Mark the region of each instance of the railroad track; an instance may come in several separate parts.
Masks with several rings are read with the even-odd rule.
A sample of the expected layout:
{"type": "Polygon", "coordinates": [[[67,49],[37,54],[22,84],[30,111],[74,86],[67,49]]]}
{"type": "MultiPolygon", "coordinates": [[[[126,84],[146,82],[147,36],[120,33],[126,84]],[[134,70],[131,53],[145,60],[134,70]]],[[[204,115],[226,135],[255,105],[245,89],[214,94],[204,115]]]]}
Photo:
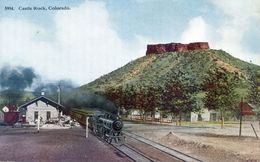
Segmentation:
{"type": "Polygon", "coordinates": [[[150,140],[138,135],[128,132],[124,132],[124,135],[126,135],[126,141],[124,144],[120,145],[113,144],[114,147],[132,159],[137,162],[160,161],[175,161],[196,162],[201,162],[203,161],[193,157],[181,152],[165,146],[150,140]]]}
{"type": "MultiPolygon", "coordinates": [[[[126,137],[126,139],[124,143],[120,145],[116,143],[111,145],[118,150],[130,158],[137,162],[150,162],[158,161],[169,162],[167,161],[173,162],[177,161],[194,162],[201,162],[201,160],[197,159],[179,151],[173,149],[160,144],[143,137],[129,132],[124,131],[123,133],[126,137]]],[[[86,112],[79,112],[75,110],[71,114],[76,118],[78,122],[82,121],[81,125],[84,125],[86,120],[86,112]]],[[[100,137],[97,137],[100,139],[104,141],[105,141],[105,139],[100,137]]],[[[109,120],[110,121],[114,121],[112,120],[107,119],[103,121],[105,121],[109,120]]],[[[106,128],[107,131],[107,125],[106,127],[102,127],[102,128],[106,128]]],[[[109,128],[113,130],[113,127],[109,128]]],[[[103,124],[105,123],[100,123],[103,124]]]]}
{"type": "MultiPolygon", "coordinates": [[[[138,135],[128,132],[123,131],[125,132],[123,132],[126,137],[126,139],[125,143],[119,144],[115,143],[111,143],[112,146],[119,151],[131,159],[136,162],[157,162],[161,161],[166,162],[201,162],[203,161],[193,157],[181,152],[165,146],[138,135]]],[[[103,141],[105,140],[99,137],[98,138],[103,141]]]]}
{"type": "MultiPolygon", "coordinates": [[[[142,153],[137,150],[136,150],[130,146],[125,143],[121,144],[114,143],[110,143],[110,145],[111,145],[116,149],[131,159],[136,162],[154,162],[154,160],[146,156],[142,153]]],[[[100,140],[107,143],[107,141],[106,141],[102,138],[98,136],[97,136],[91,131],[90,133],[96,137],[100,140]]]]}
{"type": "Polygon", "coordinates": [[[131,159],[136,162],[154,162],[155,160],[147,156],[141,152],[126,144],[119,145],[115,144],[112,144],[112,146],[127,156],[131,159]]]}

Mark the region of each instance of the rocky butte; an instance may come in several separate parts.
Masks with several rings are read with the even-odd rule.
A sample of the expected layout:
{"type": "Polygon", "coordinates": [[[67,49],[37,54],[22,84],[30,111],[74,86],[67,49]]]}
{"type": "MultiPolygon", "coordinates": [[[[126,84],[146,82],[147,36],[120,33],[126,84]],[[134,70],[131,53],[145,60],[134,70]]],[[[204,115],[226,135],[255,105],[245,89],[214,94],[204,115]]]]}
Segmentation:
{"type": "Polygon", "coordinates": [[[182,52],[194,50],[209,49],[209,45],[208,42],[192,42],[194,43],[185,44],[179,43],[175,43],[161,44],[147,45],[147,48],[146,55],[155,54],[160,54],[168,52],[182,52]]]}

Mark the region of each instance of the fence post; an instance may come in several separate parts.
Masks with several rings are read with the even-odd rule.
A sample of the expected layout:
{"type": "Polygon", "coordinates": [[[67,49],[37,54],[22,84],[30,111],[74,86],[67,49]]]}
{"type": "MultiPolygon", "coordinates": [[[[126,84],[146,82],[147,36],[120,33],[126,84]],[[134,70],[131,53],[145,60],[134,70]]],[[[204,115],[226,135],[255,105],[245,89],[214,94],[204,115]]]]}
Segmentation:
{"type": "Polygon", "coordinates": [[[258,136],[253,126],[253,124],[251,124],[251,126],[254,132],[257,139],[258,139],[258,136]]]}
{"type": "Polygon", "coordinates": [[[242,127],[242,119],[243,115],[242,106],[243,99],[242,97],[240,104],[240,124],[239,133],[239,137],[241,137],[242,127]]]}
{"type": "Polygon", "coordinates": [[[240,114],[240,123],[239,136],[241,136],[242,128],[242,114],[240,114]]]}

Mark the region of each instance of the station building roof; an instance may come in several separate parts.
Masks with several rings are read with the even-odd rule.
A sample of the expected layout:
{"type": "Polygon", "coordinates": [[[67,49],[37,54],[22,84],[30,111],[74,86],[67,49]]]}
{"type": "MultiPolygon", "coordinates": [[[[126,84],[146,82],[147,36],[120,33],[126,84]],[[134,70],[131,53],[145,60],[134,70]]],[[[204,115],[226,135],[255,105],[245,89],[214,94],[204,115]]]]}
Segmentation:
{"type": "Polygon", "coordinates": [[[34,103],[38,103],[36,102],[41,101],[56,108],[60,110],[64,110],[65,107],[62,105],[44,96],[40,96],[36,98],[35,98],[32,100],[20,106],[19,106],[18,110],[21,110],[21,108],[25,108],[26,110],[27,106],[28,106],[34,103]]]}

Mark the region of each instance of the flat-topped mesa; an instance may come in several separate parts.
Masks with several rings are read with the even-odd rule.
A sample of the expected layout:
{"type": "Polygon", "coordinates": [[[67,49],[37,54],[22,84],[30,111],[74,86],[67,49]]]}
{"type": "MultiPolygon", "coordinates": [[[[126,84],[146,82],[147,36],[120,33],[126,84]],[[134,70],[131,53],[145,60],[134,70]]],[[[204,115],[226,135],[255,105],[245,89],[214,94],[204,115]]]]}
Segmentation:
{"type": "Polygon", "coordinates": [[[147,45],[147,48],[146,55],[155,54],[160,54],[168,52],[181,52],[193,50],[208,49],[209,49],[209,45],[208,42],[194,42],[192,43],[187,44],[177,43],[159,44],[151,45],[147,45]]]}

